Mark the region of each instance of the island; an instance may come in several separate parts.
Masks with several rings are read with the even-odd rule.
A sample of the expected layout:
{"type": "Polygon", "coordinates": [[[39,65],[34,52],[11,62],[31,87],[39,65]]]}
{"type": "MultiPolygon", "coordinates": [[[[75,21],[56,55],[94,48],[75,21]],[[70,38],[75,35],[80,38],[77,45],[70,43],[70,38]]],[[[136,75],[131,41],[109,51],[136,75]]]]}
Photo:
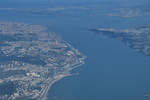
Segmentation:
{"type": "Polygon", "coordinates": [[[110,12],[106,13],[107,16],[121,17],[124,18],[132,18],[137,17],[146,16],[150,15],[150,10],[148,9],[143,9],[140,7],[137,8],[137,7],[133,8],[122,8],[114,9],[110,12]]]}
{"type": "Polygon", "coordinates": [[[0,100],[46,100],[47,98],[47,93],[52,85],[57,81],[67,76],[71,76],[71,70],[83,64],[84,64],[84,59],[87,58],[76,49],[74,48],[60,37],[56,35],[56,34],[52,32],[48,32],[46,27],[39,25],[22,23],[14,22],[0,22],[0,100]]]}
{"type": "Polygon", "coordinates": [[[101,34],[108,37],[117,39],[121,41],[129,47],[134,49],[135,50],[144,54],[145,55],[146,55],[150,56],[150,27],[148,26],[141,26],[143,27],[139,27],[130,29],[122,29],[106,28],[100,28],[89,30],[98,34],[101,34]]]}
{"type": "Polygon", "coordinates": [[[0,8],[0,11],[8,11],[20,13],[26,13],[36,15],[53,15],[68,14],[72,14],[72,10],[73,11],[78,14],[80,14],[85,13],[85,12],[94,10],[94,8],[92,8],[84,6],[67,6],[65,7],[46,7],[32,8],[19,8],[21,9],[15,8],[0,8]]]}

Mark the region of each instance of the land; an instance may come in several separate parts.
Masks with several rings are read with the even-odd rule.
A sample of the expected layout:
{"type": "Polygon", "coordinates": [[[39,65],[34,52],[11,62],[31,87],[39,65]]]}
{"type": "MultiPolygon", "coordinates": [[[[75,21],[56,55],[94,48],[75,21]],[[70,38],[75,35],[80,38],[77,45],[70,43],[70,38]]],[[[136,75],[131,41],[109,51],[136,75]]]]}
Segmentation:
{"type": "Polygon", "coordinates": [[[57,81],[63,78],[63,77],[70,76],[71,72],[70,71],[84,63],[85,56],[82,54],[76,49],[55,34],[47,31],[47,28],[43,26],[39,25],[20,23],[12,22],[0,22],[0,100],[46,100],[47,93],[52,85],[57,81]]]}
{"type": "Polygon", "coordinates": [[[110,12],[105,15],[110,16],[117,16],[115,17],[119,16],[117,17],[127,18],[140,17],[141,16],[150,15],[150,10],[149,9],[147,10],[148,9],[144,10],[146,9],[134,8],[117,8],[119,9],[114,9],[110,12]]]}
{"type": "Polygon", "coordinates": [[[150,56],[150,27],[148,26],[144,26],[140,27],[131,29],[122,29],[106,28],[102,28],[92,29],[91,31],[95,32],[99,34],[101,34],[108,37],[117,39],[121,41],[127,45],[129,47],[135,50],[144,54],[145,55],[146,55],[150,56]]]}
{"type": "Polygon", "coordinates": [[[81,14],[86,12],[84,11],[88,11],[93,9],[89,7],[75,6],[68,6],[66,7],[55,7],[47,8],[49,7],[37,8],[19,8],[21,9],[15,8],[0,8],[0,11],[14,11],[19,13],[23,13],[21,12],[26,13],[38,15],[50,15],[61,14],[65,14],[63,13],[68,14],[72,14],[72,11],[75,11],[73,12],[78,14],[79,12],[81,14]]]}
{"type": "Polygon", "coordinates": [[[68,6],[62,7],[64,6],[60,7],[47,7],[31,8],[19,8],[21,9],[15,8],[0,8],[0,11],[14,11],[20,13],[27,13],[37,15],[57,15],[68,14],[72,14],[72,12],[77,14],[85,14],[91,16],[101,15],[108,16],[118,17],[127,18],[131,18],[143,16],[149,16],[150,14],[150,10],[149,6],[143,6],[127,7],[117,7],[109,8],[105,8],[98,6],[94,6],[90,5],[92,6],[68,6]]]}

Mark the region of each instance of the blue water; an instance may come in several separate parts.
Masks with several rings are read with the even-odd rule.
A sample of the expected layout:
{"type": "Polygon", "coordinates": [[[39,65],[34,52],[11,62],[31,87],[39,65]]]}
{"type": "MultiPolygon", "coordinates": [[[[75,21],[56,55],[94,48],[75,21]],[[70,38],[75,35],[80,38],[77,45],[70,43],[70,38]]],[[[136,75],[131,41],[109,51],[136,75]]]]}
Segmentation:
{"type": "Polygon", "coordinates": [[[54,85],[50,92],[50,100],[144,100],[143,94],[145,90],[149,92],[150,88],[149,85],[150,81],[149,76],[150,76],[149,71],[150,67],[150,58],[134,51],[134,50],[130,49],[124,45],[119,41],[94,34],[88,31],[88,29],[96,27],[122,27],[120,28],[143,25],[147,23],[143,21],[136,22],[138,20],[132,19],[127,22],[127,20],[112,18],[112,20],[109,18],[97,16],[92,18],[90,17],[69,18],[67,16],[66,20],[57,20],[61,23],[51,28],[56,30],[54,31],[61,35],[74,46],[86,55],[87,55],[88,59],[86,60],[86,64],[81,67],[78,71],[80,71],[80,75],[66,78],[64,80],[60,81],[54,85]]]}
{"type": "MultiPolygon", "coordinates": [[[[142,54],[135,51],[129,48],[119,41],[114,39],[112,39],[90,32],[89,29],[100,27],[128,28],[133,27],[138,27],[144,25],[149,25],[149,16],[133,18],[125,19],[118,17],[112,17],[97,15],[89,16],[89,11],[86,15],[86,13],[75,14],[47,15],[42,16],[25,13],[10,12],[6,12],[0,11],[0,21],[13,21],[31,23],[40,24],[48,26],[51,31],[55,32],[62,37],[73,46],[89,58],[86,59],[86,64],[74,70],[74,72],[79,72],[80,74],[76,76],[67,77],[54,84],[49,92],[49,100],[144,100],[144,92],[146,91],[150,94],[150,72],[149,74],[150,68],[150,57],[142,55],[142,54]]],[[[47,5],[44,1],[41,6],[47,5]]],[[[16,0],[17,4],[19,2],[16,0]]],[[[3,2],[6,3],[8,2],[3,2]]]]}

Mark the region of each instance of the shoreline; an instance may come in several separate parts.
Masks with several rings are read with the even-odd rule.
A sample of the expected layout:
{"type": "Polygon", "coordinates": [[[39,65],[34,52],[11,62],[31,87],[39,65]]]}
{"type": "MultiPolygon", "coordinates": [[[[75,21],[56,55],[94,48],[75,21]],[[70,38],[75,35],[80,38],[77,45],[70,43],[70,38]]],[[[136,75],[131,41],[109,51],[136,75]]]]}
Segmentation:
{"type": "MultiPolygon", "coordinates": [[[[53,85],[58,81],[64,78],[63,76],[62,78],[58,79],[56,79],[50,82],[45,91],[45,92],[41,98],[41,100],[47,100],[48,96],[47,98],[47,95],[52,86],[53,85]]],[[[66,75],[65,77],[67,77],[66,75]]]]}
{"type": "Polygon", "coordinates": [[[41,98],[41,100],[47,100],[48,96],[47,98],[48,93],[53,85],[60,80],[66,77],[71,76],[71,74],[67,73],[69,74],[67,74],[63,76],[62,75],[61,73],[59,76],[61,75],[61,77],[56,76],[59,77],[55,79],[50,82],[45,91],[45,92],[41,98]]]}
{"type": "Polygon", "coordinates": [[[66,45],[72,48],[75,52],[76,53],[80,55],[82,55],[82,57],[78,59],[80,60],[71,65],[67,65],[63,68],[65,68],[63,72],[55,75],[53,78],[54,79],[48,79],[50,78],[47,79],[48,83],[47,81],[48,84],[42,92],[41,97],[40,95],[40,100],[47,100],[48,99],[47,94],[48,96],[48,93],[53,85],[60,80],[66,77],[71,76],[72,76],[71,71],[79,67],[85,63],[84,61],[87,57],[84,55],[78,52],[78,50],[75,50],[70,44],[65,41],[64,41],[66,45]]]}
{"type": "MultiPolygon", "coordinates": [[[[46,86],[46,90],[43,91],[45,92],[41,94],[44,94],[40,97],[41,99],[39,100],[47,100],[48,99],[47,94],[48,96],[48,93],[53,85],[60,80],[61,80],[66,77],[72,76],[73,75],[69,72],[71,71],[76,68],[77,68],[85,63],[84,62],[84,61],[79,62],[81,63],[76,64],[71,67],[67,68],[62,74],[57,74],[59,75],[54,76],[54,80],[49,80],[47,81],[51,81],[47,87],[46,86]]],[[[84,56],[83,59],[85,59],[84,56]]]]}

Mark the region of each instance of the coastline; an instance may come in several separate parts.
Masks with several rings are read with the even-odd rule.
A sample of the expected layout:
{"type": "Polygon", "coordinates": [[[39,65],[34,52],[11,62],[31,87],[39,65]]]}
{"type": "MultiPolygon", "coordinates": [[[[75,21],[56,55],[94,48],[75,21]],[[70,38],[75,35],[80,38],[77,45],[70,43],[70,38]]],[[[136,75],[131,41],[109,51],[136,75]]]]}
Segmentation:
{"type": "Polygon", "coordinates": [[[65,71],[60,74],[59,74],[53,77],[55,78],[53,80],[49,80],[49,79],[46,81],[50,81],[48,86],[46,87],[45,88],[44,93],[43,91],[41,98],[40,96],[41,99],[39,100],[47,100],[48,99],[47,95],[53,85],[60,80],[66,77],[71,76],[73,75],[69,72],[71,71],[76,68],[77,68],[82,65],[84,64],[84,60],[83,59],[84,59],[87,57],[83,56],[83,58],[79,58],[82,59],[82,60],[80,60],[80,62],[72,65],[71,67],[65,69],[65,71]]]}
{"type": "Polygon", "coordinates": [[[54,80],[49,83],[49,84],[46,88],[45,92],[41,98],[41,100],[47,100],[48,96],[47,98],[47,95],[53,84],[54,84],[58,81],[64,78],[64,77],[68,77],[66,76],[59,78],[54,80]]]}
{"type": "Polygon", "coordinates": [[[72,48],[74,52],[78,55],[82,55],[81,59],[80,57],[78,61],[73,64],[69,65],[69,64],[65,66],[64,67],[64,71],[55,75],[53,78],[53,79],[48,78],[46,81],[48,81],[45,83],[49,83],[42,92],[42,93],[39,100],[47,100],[48,99],[47,94],[48,96],[48,93],[53,85],[54,84],[60,80],[66,77],[71,76],[72,76],[71,71],[74,69],[79,67],[85,63],[84,61],[87,57],[79,52],[78,50],[73,48],[70,44],[65,41],[63,41],[68,47],[72,48]]]}

